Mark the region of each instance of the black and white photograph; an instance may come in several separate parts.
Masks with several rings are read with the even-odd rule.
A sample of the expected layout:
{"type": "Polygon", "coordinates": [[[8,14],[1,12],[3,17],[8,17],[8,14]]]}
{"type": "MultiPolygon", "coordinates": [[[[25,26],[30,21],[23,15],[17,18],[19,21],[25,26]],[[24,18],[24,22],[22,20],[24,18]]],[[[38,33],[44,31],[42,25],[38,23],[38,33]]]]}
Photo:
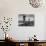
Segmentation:
{"type": "Polygon", "coordinates": [[[34,24],[35,18],[33,14],[19,14],[18,17],[18,25],[21,26],[34,26],[34,24]]]}

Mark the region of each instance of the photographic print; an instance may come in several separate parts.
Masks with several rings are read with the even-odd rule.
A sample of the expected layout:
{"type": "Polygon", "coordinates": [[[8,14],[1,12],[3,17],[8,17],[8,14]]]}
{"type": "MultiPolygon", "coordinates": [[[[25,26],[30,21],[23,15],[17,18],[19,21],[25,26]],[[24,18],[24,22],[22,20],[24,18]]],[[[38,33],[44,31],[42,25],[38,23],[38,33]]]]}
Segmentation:
{"type": "Polygon", "coordinates": [[[18,17],[19,18],[18,21],[18,25],[21,26],[34,26],[34,15],[32,14],[19,14],[18,17]]]}

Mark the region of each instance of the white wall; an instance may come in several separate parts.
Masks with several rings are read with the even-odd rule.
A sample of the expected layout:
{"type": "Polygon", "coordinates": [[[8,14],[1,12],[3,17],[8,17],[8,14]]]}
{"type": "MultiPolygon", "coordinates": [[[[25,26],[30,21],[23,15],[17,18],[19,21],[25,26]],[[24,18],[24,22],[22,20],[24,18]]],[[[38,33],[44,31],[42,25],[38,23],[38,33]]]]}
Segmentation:
{"type": "MultiPolygon", "coordinates": [[[[13,17],[13,22],[12,23],[11,30],[9,32],[14,38],[15,36],[17,40],[26,40],[30,37],[31,37],[35,34],[36,34],[38,39],[40,40],[44,40],[46,38],[44,36],[46,33],[44,32],[45,28],[44,29],[45,25],[45,21],[43,20],[45,20],[45,16],[43,15],[46,15],[45,12],[46,12],[46,8],[42,7],[38,8],[35,8],[31,7],[28,0],[0,0],[0,15],[1,17],[5,16],[8,17],[6,16],[11,17],[13,17]],[[19,27],[18,24],[18,14],[34,14],[35,16],[35,26],[33,27],[19,27]],[[44,33],[45,33],[45,34],[44,35],[44,33]]],[[[0,39],[2,39],[2,36],[0,36],[0,39]]],[[[1,32],[2,32],[2,31],[1,30],[1,32]]],[[[0,32],[0,34],[1,34],[1,33],[0,32]]]]}

